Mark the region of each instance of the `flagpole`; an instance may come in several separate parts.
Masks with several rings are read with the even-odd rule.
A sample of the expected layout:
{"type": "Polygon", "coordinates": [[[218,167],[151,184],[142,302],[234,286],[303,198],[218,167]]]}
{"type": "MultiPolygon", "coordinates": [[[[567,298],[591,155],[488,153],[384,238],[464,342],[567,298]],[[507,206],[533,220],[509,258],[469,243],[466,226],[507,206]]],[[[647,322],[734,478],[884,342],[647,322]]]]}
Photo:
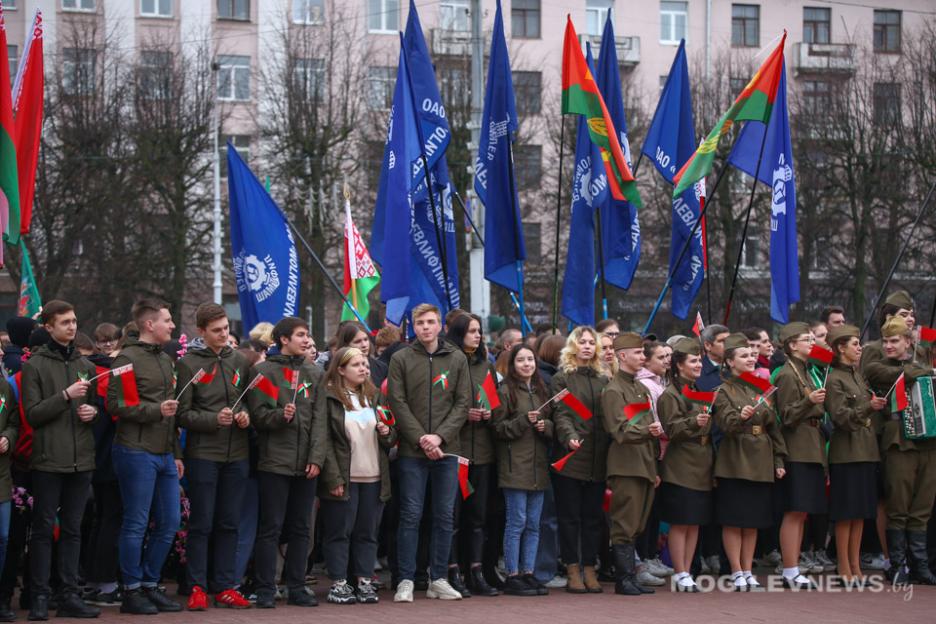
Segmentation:
{"type": "Polygon", "coordinates": [[[738,252],[737,258],[726,304],[725,313],[723,319],[723,325],[727,325],[730,315],[735,291],[746,240],[746,234],[748,229],[757,187],[763,154],[765,149],[768,132],[769,119],[764,124],[764,131],[760,148],[751,191],[740,242],[738,252]]]}
{"type": "Polygon", "coordinates": [[[557,201],[556,217],[555,224],[556,230],[554,260],[553,310],[552,313],[552,324],[553,334],[558,334],[559,287],[559,265],[560,243],[560,230],[562,199],[562,175],[564,151],[564,134],[565,116],[561,114],[559,157],[557,201]]]}
{"type": "Polygon", "coordinates": [[[598,254],[598,266],[599,284],[602,303],[602,319],[608,319],[608,306],[606,289],[605,268],[603,248],[603,239],[601,221],[601,209],[600,205],[594,212],[596,228],[596,242],[598,254]]]}
{"type": "MultiPolygon", "coordinates": [[[[687,253],[692,240],[712,202],[708,198],[709,193],[706,192],[706,199],[698,217],[695,221],[689,235],[685,240],[677,260],[673,265],[671,270],[646,323],[641,334],[646,335],[649,331],[661,306],[666,294],[671,286],[674,275],[687,253]]],[[[711,199],[714,200],[715,192],[724,176],[728,166],[725,161],[711,190],[711,199]]]]}
{"type": "MultiPolygon", "coordinates": [[[[879,304],[881,299],[896,271],[896,269],[906,251],[919,223],[926,211],[928,205],[936,188],[936,181],[931,186],[912,225],[909,233],[892,265],[888,274],[874,300],[870,313],[864,323],[861,334],[861,338],[863,339],[874,316],[874,312],[879,304]]],[[[931,316],[930,326],[933,325],[933,316],[936,316],[936,305],[934,305],[934,312],[931,316]]]]}
{"type": "MultiPolygon", "coordinates": [[[[512,138],[508,134],[507,139],[507,148],[509,165],[508,170],[508,177],[510,197],[510,202],[513,208],[514,216],[516,221],[515,234],[515,258],[521,247],[521,240],[522,218],[517,194],[514,169],[514,162],[512,148],[512,138]]],[[[522,335],[532,332],[532,327],[526,327],[529,323],[526,317],[525,311],[524,292],[524,280],[523,265],[522,261],[517,260],[516,265],[518,284],[518,301],[521,329],[526,331],[521,331],[522,335]]]]}
{"type": "MultiPolygon", "coordinates": [[[[705,261],[705,265],[703,273],[703,279],[705,280],[707,305],[707,318],[711,320],[712,316],[712,294],[710,274],[710,266],[708,256],[708,227],[702,228],[703,242],[703,250],[705,261]]],[[[707,203],[707,197],[705,201],[707,203]]]]}

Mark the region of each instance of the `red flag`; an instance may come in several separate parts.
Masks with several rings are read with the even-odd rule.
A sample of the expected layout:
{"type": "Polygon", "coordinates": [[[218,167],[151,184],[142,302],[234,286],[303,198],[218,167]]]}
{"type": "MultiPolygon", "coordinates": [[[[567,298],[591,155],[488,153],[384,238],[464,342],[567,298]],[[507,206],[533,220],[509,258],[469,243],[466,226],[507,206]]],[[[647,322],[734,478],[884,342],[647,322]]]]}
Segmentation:
{"type": "Polygon", "coordinates": [[[767,394],[774,386],[767,380],[757,376],[749,372],[743,372],[739,378],[744,384],[750,387],[757,392],[761,394],[767,394]]]}
{"type": "Polygon", "coordinates": [[[633,420],[637,416],[643,413],[651,411],[651,404],[649,400],[642,403],[633,403],[629,404],[624,407],[624,416],[629,421],[633,420]]]}
{"type": "Polygon", "coordinates": [[[701,334],[705,327],[701,316],[701,312],[697,311],[695,322],[692,328],[693,334],[701,339],[701,334]]]}
{"type": "Polygon", "coordinates": [[[905,377],[904,373],[901,373],[892,389],[891,393],[890,408],[892,413],[899,413],[906,409],[909,405],[907,394],[905,377]]]}
{"type": "Polygon", "coordinates": [[[294,369],[287,367],[282,367],[283,373],[285,379],[289,385],[290,389],[295,390],[298,388],[300,373],[298,369],[294,369]]]}
{"type": "Polygon", "coordinates": [[[591,411],[579,400],[570,392],[566,392],[559,400],[575,412],[581,419],[586,421],[591,419],[593,415],[591,411]]]}
{"type": "Polygon", "coordinates": [[[132,364],[128,364],[111,370],[111,376],[117,377],[118,384],[117,388],[118,400],[118,406],[123,407],[134,407],[140,405],[139,396],[132,364]]]}
{"type": "Polygon", "coordinates": [[[923,326],[920,327],[919,341],[922,346],[926,347],[930,347],[936,344],[936,329],[923,326]]]}
{"type": "Polygon", "coordinates": [[[279,387],[271,382],[267,377],[259,373],[257,377],[256,389],[265,395],[268,403],[275,406],[278,400],[279,387]]]}
{"type": "Polygon", "coordinates": [[[217,373],[217,362],[210,373],[204,371],[204,369],[201,369],[193,375],[192,382],[196,384],[207,385],[212,383],[217,373]]]}
{"type": "Polygon", "coordinates": [[[478,393],[475,401],[480,404],[484,409],[493,410],[500,406],[500,400],[497,391],[496,383],[489,369],[486,375],[483,383],[478,386],[478,393]]]}
{"type": "Polygon", "coordinates": [[[702,405],[706,407],[710,407],[716,398],[716,392],[697,391],[692,389],[688,386],[683,386],[682,395],[691,402],[702,405]]]}
{"type": "Polygon", "coordinates": [[[382,423],[388,426],[393,426],[395,423],[395,417],[389,407],[378,405],[375,410],[378,417],[382,423]]]}
{"type": "Polygon", "coordinates": [[[474,489],[469,480],[469,470],[470,460],[460,456],[456,456],[458,461],[458,479],[459,485],[463,499],[467,499],[470,495],[474,493],[474,489]]]}
{"type": "Polygon", "coordinates": [[[570,452],[555,462],[551,464],[552,468],[558,472],[561,472],[564,468],[569,459],[576,453],[577,449],[570,452]]]}
{"type": "MultiPolygon", "coordinates": [[[[20,235],[20,198],[15,140],[14,116],[10,94],[4,90],[0,96],[0,229],[5,239],[12,244],[18,244],[20,235]]],[[[7,51],[6,29],[1,4],[0,6],[0,67],[0,84],[5,85],[10,78],[7,51]]],[[[3,261],[3,253],[0,249],[0,266],[3,261]]]]}
{"type": "Polygon", "coordinates": [[[97,393],[99,397],[106,399],[109,383],[110,374],[109,376],[109,368],[100,366],[95,366],[97,379],[97,393]]]}
{"type": "Polygon", "coordinates": [[[830,366],[833,360],[834,356],[833,352],[817,344],[811,348],[811,349],[808,355],[808,361],[813,364],[820,367],[826,367],[830,366]]]}
{"type": "Polygon", "coordinates": [[[13,90],[14,130],[14,142],[16,146],[18,168],[21,228],[21,234],[29,234],[30,228],[42,126],[44,99],[43,34],[43,23],[41,11],[37,10],[34,18],[30,35],[23,52],[13,90]]]}

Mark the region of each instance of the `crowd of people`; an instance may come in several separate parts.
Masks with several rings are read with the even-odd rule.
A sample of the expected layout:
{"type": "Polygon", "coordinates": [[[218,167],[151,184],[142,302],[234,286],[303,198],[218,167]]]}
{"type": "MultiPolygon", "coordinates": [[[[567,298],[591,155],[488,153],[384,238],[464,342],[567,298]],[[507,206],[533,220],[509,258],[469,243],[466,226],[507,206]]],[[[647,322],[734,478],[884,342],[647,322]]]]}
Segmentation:
{"type": "Polygon", "coordinates": [[[204,609],[318,605],[312,573],[321,562],[328,578],[326,600],[334,604],[377,603],[387,584],[396,602],[411,602],[417,589],[431,599],[458,600],[475,596],[542,596],[559,589],[576,594],[602,593],[611,581],[616,594],[638,596],[669,583],[673,591],[699,592],[698,575],[725,576],[736,592],[762,588],[757,572],[779,575],[788,589],[813,590],[819,573],[834,572],[838,584],[862,587],[865,570],[881,570],[891,583],[936,584],[932,513],[936,496],[936,441],[906,432],[906,389],[934,375],[932,343],[920,335],[910,294],[898,290],[879,309],[880,340],[864,344],[840,307],[828,307],[816,323],[792,322],[778,328],[776,343],[764,327],[735,331],[713,323],[696,335],[642,336],[609,319],[559,335],[546,326],[526,335],[510,327],[489,341],[479,317],[459,309],[446,314],[426,303],[411,310],[411,341],[389,324],[373,334],[356,322],[344,322],[320,353],[304,320],[293,317],[259,325],[242,341],[232,334],[224,308],[207,302],[195,310],[196,340],[175,339],[172,312],[161,300],[139,300],[123,328],[106,322],[84,335],[71,303],[48,301],[39,319],[13,318],[6,326],[0,394],[0,621],[14,621],[14,592],[31,620],[98,617],[105,605],[133,615],[204,609]],[[174,576],[181,601],[167,593],[164,579],[174,576]]]}

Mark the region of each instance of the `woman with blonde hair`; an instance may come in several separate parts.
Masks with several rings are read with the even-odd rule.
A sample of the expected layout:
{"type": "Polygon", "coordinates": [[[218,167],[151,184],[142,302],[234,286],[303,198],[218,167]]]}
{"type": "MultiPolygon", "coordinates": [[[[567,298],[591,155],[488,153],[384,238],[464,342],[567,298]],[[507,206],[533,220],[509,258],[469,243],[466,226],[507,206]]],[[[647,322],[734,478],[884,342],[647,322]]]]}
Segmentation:
{"type": "Polygon", "coordinates": [[[601,347],[601,357],[604,373],[610,380],[618,371],[618,364],[613,347],[614,336],[603,332],[599,334],[599,343],[601,347]]]}
{"type": "Polygon", "coordinates": [[[567,390],[589,411],[583,413],[557,401],[554,419],[557,443],[554,460],[573,452],[562,468],[554,468],[553,482],[557,509],[561,558],[567,567],[568,577],[567,591],[573,593],[600,593],[602,589],[597,577],[596,566],[604,517],[602,507],[605,489],[606,460],[609,438],[602,425],[601,393],[608,380],[602,360],[602,351],[597,332],[592,327],[579,326],[571,332],[560,354],[558,370],[552,381],[552,394],[567,390]]]}

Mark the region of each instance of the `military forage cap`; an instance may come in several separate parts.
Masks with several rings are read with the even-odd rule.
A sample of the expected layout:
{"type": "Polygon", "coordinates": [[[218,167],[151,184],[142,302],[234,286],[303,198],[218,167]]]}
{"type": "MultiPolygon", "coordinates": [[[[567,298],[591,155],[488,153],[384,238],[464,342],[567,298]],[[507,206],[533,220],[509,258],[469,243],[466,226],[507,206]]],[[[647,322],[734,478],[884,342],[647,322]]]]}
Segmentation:
{"type": "Polygon", "coordinates": [[[843,325],[831,328],[827,336],[827,342],[829,345],[833,345],[839,340],[845,338],[860,337],[859,329],[853,325],[843,325]]]}
{"type": "Polygon", "coordinates": [[[618,335],[613,342],[613,348],[615,351],[623,349],[639,348],[643,348],[643,340],[639,334],[632,332],[625,332],[618,335]]]}
{"type": "Polygon", "coordinates": [[[684,337],[676,342],[673,348],[674,352],[698,356],[701,355],[701,346],[699,340],[684,337]]]}
{"type": "Polygon", "coordinates": [[[896,336],[909,336],[910,331],[904,319],[900,317],[894,316],[885,322],[881,330],[881,333],[884,338],[896,336]]]}
{"type": "Polygon", "coordinates": [[[725,341],[725,350],[751,347],[750,344],[745,334],[737,332],[739,333],[733,333],[728,336],[725,341]]]}
{"type": "Polygon", "coordinates": [[[790,322],[782,327],[780,331],[779,336],[781,343],[785,343],[789,339],[794,338],[801,335],[810,333],[810,328],[808,324],[804,322],[790,322]]]}
{"type": "Polygon", "coordinates": [[[885,301],[886,304],[891,304],[903,309],[913,309],[914,306],[913,301],[909,293],[904,290],[899,290],[889,295],[885,301]]]}

